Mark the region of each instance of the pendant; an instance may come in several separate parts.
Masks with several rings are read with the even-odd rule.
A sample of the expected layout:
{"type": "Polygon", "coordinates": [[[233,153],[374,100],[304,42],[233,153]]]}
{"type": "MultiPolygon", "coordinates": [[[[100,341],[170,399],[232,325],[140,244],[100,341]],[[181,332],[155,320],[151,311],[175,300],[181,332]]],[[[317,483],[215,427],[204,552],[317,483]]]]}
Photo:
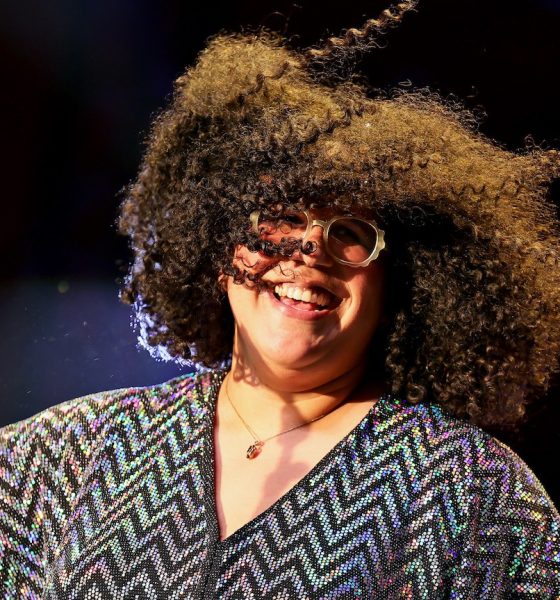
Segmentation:
{"type": "Polygon", "coordinates": [[[253,459],[257,457],[261,452],[263,445],[264,447],[264,442],[258,440],[248,447],[246,454],[246,458],[249,459],[253,459]]]}

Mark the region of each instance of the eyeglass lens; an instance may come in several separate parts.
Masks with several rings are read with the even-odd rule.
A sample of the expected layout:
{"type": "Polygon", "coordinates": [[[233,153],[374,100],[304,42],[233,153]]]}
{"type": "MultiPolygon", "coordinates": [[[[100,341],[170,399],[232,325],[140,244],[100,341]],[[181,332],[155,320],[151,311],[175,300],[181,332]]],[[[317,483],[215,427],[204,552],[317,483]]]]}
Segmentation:
{"type": "MultiPolygon", "coordinates": [[[[358,264],[368,259],[375,249],[377,242],[377,233],[373,225],[360,218],[348,216],[350,217],[338,217],[331,221],[327,229],[327,242],[329,252],[338,259],[348,262],[358,264]]],[[[308,222],[306,214],[297,212],[271,216],[264,214],[259,215],[258,224],[259,235],[264,239],[276,244],[293,239],[302,239],[308,228],[308,222]]]]}

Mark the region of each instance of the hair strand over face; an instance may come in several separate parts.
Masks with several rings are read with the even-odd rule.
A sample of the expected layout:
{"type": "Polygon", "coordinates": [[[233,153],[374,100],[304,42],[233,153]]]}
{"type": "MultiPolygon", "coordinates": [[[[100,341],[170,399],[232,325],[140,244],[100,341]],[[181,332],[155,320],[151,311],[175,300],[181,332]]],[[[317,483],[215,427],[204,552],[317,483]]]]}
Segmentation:
{"type": "Polygon", "coordinates": [[[553,207],[547,197],[548,184],[560,171],[558,151],[507,152],[477,132],[474,118],[425,90],[373,96],[354,83],[315,77],[309,54],[288,49],[280,37],[263,32],[250,35],[223,35],[213,38],[194,66],[178,79],[172,103],[155,119],[137,179],[131,185],[121,207],[120,230],[130,238],[135,259],[121,297],[133,305],[146,344],[174,358],[212,367],[229,358],[233,319],[219,279],[221,274],[231,274],[239,284],[258,283],[258,274],[233,269],[232,256],[237,244],[260,248],[248,228],[249,213],[259,208],[325,205],[372,214],[387,233],[390,327],[380,342],[385,360],[384,375],[390,388],[413,402],[426,399],[441,403],[456,414],[488,427],[513,427],[523,417],[526,405],[545,391],[558,367],[560,344],[560,245],[553,207]]]}

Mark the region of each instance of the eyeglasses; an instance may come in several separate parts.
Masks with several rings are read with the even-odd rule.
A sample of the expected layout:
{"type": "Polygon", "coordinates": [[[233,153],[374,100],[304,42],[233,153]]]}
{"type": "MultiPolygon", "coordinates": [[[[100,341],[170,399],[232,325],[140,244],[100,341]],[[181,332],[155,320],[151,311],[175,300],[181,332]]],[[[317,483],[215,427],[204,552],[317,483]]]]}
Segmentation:
{"type": "Polygon", "coordinates": [[[354,267],[365,267],[378,257],[381,250],[385,248],[384,231],[378,228],[375,222],[354,216],[336,216],[328,220],[313,219],[308,211],[304,210],[299,212],[286,212],[276,215],[267,214],[261,211],[254,211],[250,216],[253,231],[262,239],[277,244],[286,241],[298,240],[305,241],[310,234],[313,227],[317,225],[323,228],[323,239],[327,252],[336,262],[354,267]]]}

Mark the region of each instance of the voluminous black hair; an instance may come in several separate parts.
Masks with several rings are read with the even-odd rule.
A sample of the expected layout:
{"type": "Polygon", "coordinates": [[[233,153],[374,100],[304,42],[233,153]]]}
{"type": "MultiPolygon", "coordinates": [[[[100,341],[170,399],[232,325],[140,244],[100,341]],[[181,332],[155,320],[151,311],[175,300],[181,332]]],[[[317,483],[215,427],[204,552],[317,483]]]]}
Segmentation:
{"type": "MultiPolygon", "coordinates": [[[[212,367],[223,362],[231,352],[233,321],[227,299],[218,281],[220,273],[233,274],[238,283],[247,284],[247,278],[231,265],[236,244],[256,244],[248,228],[248,217],[255,208],[326,205],[373,214],[387,233],[389,325],[382,340],[386,380],[392,391],[414,402],[428,398],[483,426],[511,428],[522,419],[527,404],[545,392],[557,367],[560,347],[560,246],[554,208],[547,198],[549,183],[560,171],[559,152],[534,149],[512,154],[478,133],[474,117],[425,90],[376,95],[350,80],[344,82],[335,71],[343,53],[368,44],[370,30],[381,31],[401,16],[389,11],[381,20],[371,20],[364,30],[352,30],[318,49],[299,51],[289,48],[282,38],[266,31],[243,35],[221,35],[211,40],[194,65],[177,80],[172,103],[155,119],[136,181],[130,187],[121,209],[120,230],[129,236],[135,257],[121,297],[134,305],[145,343],[163,355],[212,367]]],[[[249,272],[252,285],[259,278],[249,272]]],[[[400,5],[401,14],[411,5],[400,5]]]]}

